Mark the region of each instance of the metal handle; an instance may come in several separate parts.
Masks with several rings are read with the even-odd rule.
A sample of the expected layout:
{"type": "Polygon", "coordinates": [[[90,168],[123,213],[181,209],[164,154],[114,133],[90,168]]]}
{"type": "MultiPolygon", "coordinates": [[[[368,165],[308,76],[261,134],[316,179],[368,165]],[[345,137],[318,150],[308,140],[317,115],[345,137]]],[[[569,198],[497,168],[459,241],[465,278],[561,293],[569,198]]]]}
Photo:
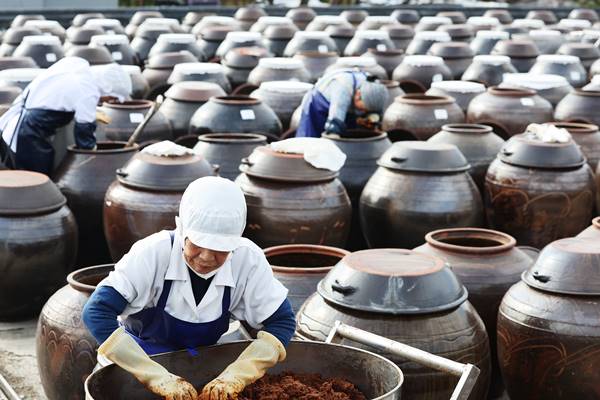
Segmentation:
{"type": "Polygon", "coordinates": [[[164,99],[162,95],[158,95],[155,100],[150,109],[146,114],[143,120],[139,124],[134,131],[130,137],[127,142],[126,147],[131,147],[135,142],[150,120],[158,110],[162,104],[164,99]]]}
{"type": "Polygon", "coordinates": [[[460,378],[449,400],[467,400],[475,385],[480,372],[479,368],[471,364],[462,364],[424,351],[351,326],[336,321],[325,342],[330,343],[338,336],[369,346],[373,347],[383,352],[391,353],[396,356],[402,357],[419,364],[443,372],[449,373],[460,378]]]}
{"type": "Polygon", "coordinates": [[[21,400],[21,398],[14,390],[5,378],[0,373],[0,393],[2,393],[6,396],[8,400],[21,400]]]}

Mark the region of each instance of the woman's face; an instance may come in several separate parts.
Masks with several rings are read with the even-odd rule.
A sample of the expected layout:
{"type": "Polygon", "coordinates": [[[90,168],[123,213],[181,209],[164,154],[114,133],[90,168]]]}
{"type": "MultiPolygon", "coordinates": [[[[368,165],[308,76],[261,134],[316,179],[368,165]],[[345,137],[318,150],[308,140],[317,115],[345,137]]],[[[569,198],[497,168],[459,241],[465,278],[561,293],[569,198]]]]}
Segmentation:
{"type": "Polygon", "coordinates": [[[184,253],[184,258],[188,266],[193,269],[196,273],[203,274],[209,273],[221,267],[226,260],[230,252],[210,250],[194,245],[190,240],[186,238],[184,244],[183,255],[184,253]]]}

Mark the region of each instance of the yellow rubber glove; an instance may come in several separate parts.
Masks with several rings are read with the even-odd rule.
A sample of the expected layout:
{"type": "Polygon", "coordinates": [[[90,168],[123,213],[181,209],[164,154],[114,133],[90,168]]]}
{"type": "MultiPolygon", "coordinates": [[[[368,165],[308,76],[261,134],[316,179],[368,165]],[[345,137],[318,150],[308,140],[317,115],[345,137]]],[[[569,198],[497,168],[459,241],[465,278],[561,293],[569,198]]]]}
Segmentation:
{"type": "Polygon", "coordinates": [[[226,400],[237,399],[239,393],[248,385],[261,378],[266,372],[270,368],[280,361],[284,360],[286,356],[286,352],[284,347],[278,339],[269,333],[262,331],[257,334],[257,339],[250,344],[233,363],[228,366],[219,376],[205,386],[198,400],[226,400]]]}
{"type": "Polygon", "coordinates": [[[197,400],[197,393],[194,387],[184,379],[168,372],[164,367],[151,359],[130,335],[126,333],[121,326],[99,347],[98,353],[116,364],[133,375],[152,392],[163,397],[167,400],[197,400]]]}

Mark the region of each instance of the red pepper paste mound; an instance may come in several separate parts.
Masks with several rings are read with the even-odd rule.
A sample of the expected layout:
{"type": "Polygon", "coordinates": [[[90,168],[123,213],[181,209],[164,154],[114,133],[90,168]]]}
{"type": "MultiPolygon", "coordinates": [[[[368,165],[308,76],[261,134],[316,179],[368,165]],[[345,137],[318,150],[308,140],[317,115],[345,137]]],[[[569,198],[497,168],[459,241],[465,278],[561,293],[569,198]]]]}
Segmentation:
{"type": "Polygon", "coordinates": [[[333,378],[325,379],[319,374],[310,374],[294,373],[287,371],[276,375],[267,375],[250,385],[239,395],[238,400],[367,400],[366,396],[358,390],[356,386],[344,379],[338,378],[333,378]]]}

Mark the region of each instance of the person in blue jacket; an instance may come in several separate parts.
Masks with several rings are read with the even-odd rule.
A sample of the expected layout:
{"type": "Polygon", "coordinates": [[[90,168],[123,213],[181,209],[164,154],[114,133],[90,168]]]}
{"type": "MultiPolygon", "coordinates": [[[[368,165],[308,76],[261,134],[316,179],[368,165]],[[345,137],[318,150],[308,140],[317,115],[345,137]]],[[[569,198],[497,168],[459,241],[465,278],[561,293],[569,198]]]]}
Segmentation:
{"type": "MultiPolygon", "coordinates": [[[[246,221],[246,203],[241,189],[232,181],[217,177],[203,177],[191,183],[183,194],[175,231],[161,231],[135,243],[130,250],[115,266],[115,270],[100,283],[84,307],[82,320],[101,346],[98,351],[99,362],[111,361],[130,372],[153,392],[168,399],[187,400],[223,400],[236,396],[249,384],[263,376],[267,369],[286,357],[285,348],[295,332],[295,317],[287,297],[288,290],[275,278],[262,250],[248,239],[241,237],[246,221]],[[215,344],[227,330],[231,317],[244,321],[259,331],[257,337],[234,362],[204,388],[199,396],[193,386],[153,361],[148,355],[184,349],[195,355],[195,347],[215,344]]],[[[209,362],[199,354],[198,363],[209,362]]]]}
{"type": "Polygon", "coordinates": [[[300,121],[296,133],[296,137],[321,137],[323,132],[343,135],[346,129],[353,129],[362,126],[368,128],[374,128],[380,120],[388,95],[386,87],[372,76],[361,71],[350,69],[342,69],[331,72],[319,79],[312,90],[305,95],[302,102],[302,111],[300,121]]]}

